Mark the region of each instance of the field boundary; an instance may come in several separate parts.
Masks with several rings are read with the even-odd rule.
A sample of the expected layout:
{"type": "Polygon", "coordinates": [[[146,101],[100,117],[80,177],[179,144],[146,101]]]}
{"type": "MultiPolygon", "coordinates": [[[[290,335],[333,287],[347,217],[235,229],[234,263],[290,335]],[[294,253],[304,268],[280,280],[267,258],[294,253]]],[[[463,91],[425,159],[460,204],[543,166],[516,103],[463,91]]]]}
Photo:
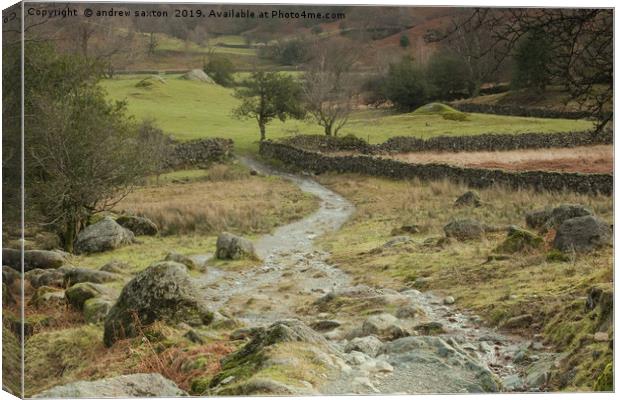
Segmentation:
{"type": "Polygon", "coordinates": [[[299,148],[312,151],[353,151],[365,154],[384,153],[404,153],[434,151],[441,152],[486,151],[504,151],[528,149],[555,148],[569,148],[581,146],[602,145],[613,145],[613,131],[578,131],[576,132],[534,133],[506,134],[488,134],[457,136],[438,136],[426,139],[422,139],[412,136],[399,136],[393,137],[380,144],[370,144],[363,140],[352,136],[337,137],[322,135],[300,135],[284,138],[281,142],[299,148]]]}
{"type": "Polygon", "coordinates": [[[463,183],[471,187],[480,188],[489,187],[497,184],[515,189],[529,188],[539,191],[562,191],[567,190],[584,194],[601,194],[609,196],[613,195],[613,174],[589,174],[540,171],[514,172],[497,169],[467,168],[443,164],[414,164],[366,155],[330,156],[315,152],[305,150],[286,144],[269,141],[264,141],[260,143],[259,154],[265,158],[277,160],[287,165],[318,174],[327,172],[350,173],[355,173],[399,179],[411,179],[415,178],[425,181],[448,179],[455,182],[463,183]]]}
{"type": "MultiPolygon", "coordinates": [[[[586,111],[566,111],[541,108],[526,107],[514,105],[506,105],[488,104],[468,103],[452,102],[448,104],[459,111],[469,113],[476,113],[526,117],[543,118],[568,119],[592,119],[591,113],[586,111]]],[[[606,116],[613,114],[607,113],[606,116]]]]}

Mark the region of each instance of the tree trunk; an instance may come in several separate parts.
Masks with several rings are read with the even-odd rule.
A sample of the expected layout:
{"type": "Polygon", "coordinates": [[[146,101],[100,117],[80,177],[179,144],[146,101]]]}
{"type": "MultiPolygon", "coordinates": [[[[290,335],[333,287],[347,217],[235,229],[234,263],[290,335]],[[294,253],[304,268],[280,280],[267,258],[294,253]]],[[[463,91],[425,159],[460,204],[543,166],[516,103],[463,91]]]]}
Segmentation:
{"type": "Polygon", "coordinates": [[[324,127],[324,129],[326,136],[332,136],[332,128],[331,124],[326,124],[324,127]]]}
{"type": "Polygon", "coordinates": [[[265,124],[264,122],[260,121],[259,120],[260,137],[260,141],[264,141],[266,139],[265,124]]]}
{"type": "Polygon", "coordinates": [[[62,241],[63,247],[66,252],[73,253],[73,245],[75,240],[77,236],[77,228],[76,230],[77,222],[71,221],[66,224],[65,229],[62,235],[62,241]]]}

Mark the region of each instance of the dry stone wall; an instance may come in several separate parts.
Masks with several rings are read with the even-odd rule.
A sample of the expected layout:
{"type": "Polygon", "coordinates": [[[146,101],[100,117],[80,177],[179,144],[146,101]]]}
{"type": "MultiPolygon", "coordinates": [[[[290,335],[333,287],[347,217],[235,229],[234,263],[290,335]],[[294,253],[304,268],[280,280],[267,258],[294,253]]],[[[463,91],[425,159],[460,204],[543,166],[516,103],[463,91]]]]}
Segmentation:
{"type": "Polygon", "coordinates": [[[510,187],[514,189],[525,188],[554,191],[568,190],[580,193],[613,195],[613,176],[609,174],[587,174],[538,171],[514,172],[496,169],[488,169],[466,168],[442,164],[413,164],[365,155],[337,156],[329,156],[297,148],[287,144],[265,141],[260,144],[260,154],[264,157],[278,160],[286,164],[308,172],[319,174],[327,172],[356,173],[400,179],[409,179],[416,178],[426,181],[449,179],[456,182],[461,182],[476,188],[488,187],[496,184],[510,187]]]}

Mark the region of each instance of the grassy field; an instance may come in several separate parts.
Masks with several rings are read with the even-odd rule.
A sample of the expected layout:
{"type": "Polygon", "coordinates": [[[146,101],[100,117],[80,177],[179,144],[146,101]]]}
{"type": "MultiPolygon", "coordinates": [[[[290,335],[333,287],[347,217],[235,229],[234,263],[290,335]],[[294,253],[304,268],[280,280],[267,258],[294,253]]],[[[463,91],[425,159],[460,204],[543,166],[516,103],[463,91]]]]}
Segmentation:
{"type": "Polygon", "coordinates": [[[609,291],[613,285],[613,249],[609,247],[586,254],[573,254],[561,261],[549,250],[553,235],[545,236],[545,249],[519,252],[506,259],[488,259],[494,250],[506,237],[505,231],[487,234],[482,240],[461,242],[443,240],[443,226],[455,218],[473,218],[492,226],[525,225],[525,213],[539,208],[566,203],[584,204],[609,223],[613,223],[613,200],[603,196],[592,197],[567,193],[538,193],[528,190],[516,191],[499,188],[486,189],[479,192],[484,205],[478,208],[455,208],[453,202],[467,187],[447,182],[396,181],[357,175],[330,175],[321,176],[320,181],[350,199],[357,207],[354,216],[341,230],[322,239],[323,247],[332,253],[331,262],[351,274],[358,283],[381,286],[391,286],[396,289],[408,286],[453,296],[459,308],[473,310],[492,326],[497,326],[514,316],[532,314],[536,323],[522,329],[521,333],[527,335],[542,333],[547,343],[567,352],[554,384],[561,388],[591,390],[595,381],[612,356],[607,343],[594,342],[591,335],[600,330],[611,332],[612,326],[602,324],[594,310],[590,316],[583,309],[587,290],[595,285],[609,291]],[[393,229],[412,224],[418,225],[420,232],[409,236],[412,242],[391,246],[385,244],[397,234],[393,229]],[[592,358],[593,351],[600,355],[592,358]]]}
{"type": "MultiPolygon", "coordinates": [[[[183,80],[174,75],[166,76],[166,83],[148,89],[135,87],[136,83],[145,77],[137,75],[102,81],[112,100],[127,100],[130,113],[139,118],[151,118],[156,120],[159,126],[182,141],[205,137],[226,137],[234,140],[237,151],[241,153],[256,152],[258,147],[258,128],[255,120],[235,120],[230,112],[239,102],[232,95],[232,89],[203,83],[183,80]]],[[[552,119],[525,118],[479,114],[471,114],[468,121],[453,121],[444,119],[441,115],[398,114],[383,110],[368,109],[355,112],[341,134],[353,134],[374,143],[382,142],[391,137],[410,135],[425,138],[440,135],[458,135],[488,133],[548,132],[589,129],[592,122],[552,119]]],[[[273,139],[294,134],[321,134],[323,129],[311,121],[290,120],[286,122],[274,121],[267,126],[267,137],[273,139]]]]}

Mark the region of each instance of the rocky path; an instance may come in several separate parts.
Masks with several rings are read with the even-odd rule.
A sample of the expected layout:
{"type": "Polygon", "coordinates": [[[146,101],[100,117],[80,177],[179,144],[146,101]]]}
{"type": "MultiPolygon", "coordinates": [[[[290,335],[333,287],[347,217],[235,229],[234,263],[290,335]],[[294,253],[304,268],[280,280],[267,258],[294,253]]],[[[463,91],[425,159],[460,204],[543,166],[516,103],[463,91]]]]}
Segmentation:
{"type": "Polygon", "coordinates": [[[323,333],[335,350],[330,362],[334,367],[321,384],[313,386],[313,393],[338,394],[454,393],[496,391],[537,391],[543,389],[556,356],[547,352],[542,343],[504,334],[482,327],[480,318],[455,311],[449,299],[441,299],[430,293],[423,293],[412,289],[396,290],[352,285],[349,275],[327,263],[329,254],[316,250],[313,244],[314,238],[338,229],[353,214],[354,206],[345,199],[309,178],[276,171],[251,159],[243,158],[241,162],[262,174],[280,176],[296,184],[304,191],[320,198],[320,208],[313,214],[301,220],[279,228],[273,234],[262,237],[255,244],[263,262],[261,266],[242,272],[231,272],[209,267],[209,273],[197,281],[210,303],[241,320],[248,326],[266,326],[282,319],[297,319],[323,333]]]}

